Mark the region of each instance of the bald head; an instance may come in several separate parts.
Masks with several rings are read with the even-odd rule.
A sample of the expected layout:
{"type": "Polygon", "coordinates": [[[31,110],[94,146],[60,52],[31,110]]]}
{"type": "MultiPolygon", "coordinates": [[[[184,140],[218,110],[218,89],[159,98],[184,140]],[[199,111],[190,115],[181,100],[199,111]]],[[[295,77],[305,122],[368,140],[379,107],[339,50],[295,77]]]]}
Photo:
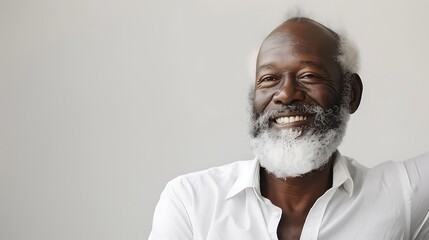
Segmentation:
{"type": "Polygon", "coordinates": [[[315,27],[312,29],[319,32],[323,32],[328,35],[332,35],[338,42],[340,38],[340,37],[336,32],[322,24],[309,18],[301,17],[294,17],[296,18],[291,18],[284,22],[271,32],[269,35],[280,32],[289,24],[293,23],[297,24],[301,24],[311,26],[315,27]]]}
{"type": "MultiPolygon", "coordinates": [[[[302,17],[293,17],[284,22],[274,30],[268,35],[267,39],[275,35],[281,34],[287,26],[291,23],[299,23],[303,25],[313,25],[313,29],[309,29],[309,33],[318,33],[324,35],[332,40],[332,43],[336,43],[336,50],[332,57],[340,66],[343,74],[349,73],[350,74],[358,72],[359,66],[359,53],[356,46],[353,41],[351,41],[343,31],[335,31],[318,22],[308,18],[302,17]]],[[[310,37],[316,37],[314,35],[310,37]]]]}
{"type": "MultiPolygon", "coordinates": [[[[339,36],[335,32],[323,25],[313,20],[306,18],[292,18],[283,23],[272,31],[266,38],[261,46],[258,57],[258,66],[260,60],[259,56],[260,54],[286,45],[293,46],[298,53],[307,54],[317,54],[333,61],[336,62],[339,52],[340,40],[339,36]]],[[[341,67],[338,63],[336,67],[341,67]]]]}

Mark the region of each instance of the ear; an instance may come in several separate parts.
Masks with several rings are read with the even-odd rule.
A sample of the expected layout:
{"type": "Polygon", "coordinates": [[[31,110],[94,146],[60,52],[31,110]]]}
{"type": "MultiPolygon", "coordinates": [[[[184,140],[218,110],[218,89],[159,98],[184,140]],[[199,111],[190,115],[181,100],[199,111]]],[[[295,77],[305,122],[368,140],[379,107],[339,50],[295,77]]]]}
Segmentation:
{"type": "Polygon", "coordinates": [[[351,83],[350,81],[351,87],[350,97],[349,106],[349,110],[350,114],[354,113],[358,108],[359,107],[363,91],[363,85],[360,77],[357,73],[353,73],[351,76],[351,83]]]}

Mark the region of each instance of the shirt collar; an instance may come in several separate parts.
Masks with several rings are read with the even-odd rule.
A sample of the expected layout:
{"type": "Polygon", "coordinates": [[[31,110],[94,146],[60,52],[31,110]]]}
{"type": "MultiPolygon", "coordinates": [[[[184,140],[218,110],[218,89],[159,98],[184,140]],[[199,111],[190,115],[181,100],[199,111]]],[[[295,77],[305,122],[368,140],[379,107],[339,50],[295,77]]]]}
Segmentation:
{"type": "Polygon", "coordinates": [[[350,173],[350,169],[348,167],[347,161],[339,152],[339,151],[334,152],[335,156],[333,163],[333,188],[337,187],[338,188],[342,186],[347,193],[348,193],[350,198],[352,196],[354,187],[354,183],[350,173]]]}
{"type": "Polygon", "coordinates": [[[238,176],[236,180],[227,194],[225,198],[226,199],[230,198],[247,188],[252,188],[257,191],[259,191],[259,162],[256,158],[252,160],[251,159],[250,164],[246,165],[242,168],[241,167],[239,173],[238,171],[238,176]]]}
{"type": "MultiPolygon", "coordinates": [[[[260,167],[259,160],[255,159],[249,162],[251,163],[240,169],[238,176],[236,180],[224,199],[228,199],[236,195],[247,188],[252,188],[257,193],[258,198],[260,194],[259,173],[260,167]]],[[[334,153],[335,157],[333,163],[333,188],[338,188],[342,186],[349,195],[350,198],[353,194],[354,184],[345,158],[338,151],[334,153]]]]}

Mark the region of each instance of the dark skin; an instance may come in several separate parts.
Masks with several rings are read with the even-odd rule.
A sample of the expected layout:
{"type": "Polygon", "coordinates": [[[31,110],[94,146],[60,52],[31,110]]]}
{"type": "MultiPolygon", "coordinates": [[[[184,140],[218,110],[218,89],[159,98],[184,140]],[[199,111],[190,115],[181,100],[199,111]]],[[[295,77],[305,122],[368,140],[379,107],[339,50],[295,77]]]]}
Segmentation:
{"type": "Polygon", "coordinates": [[[260,180],[261,194],[268,199],[275,205],[282,209],[282,216],[277,231],[278,239],[282,240],[287,239],[299,239],[300,237],[305,220],[310,209],[316,200],[328,190],[332,185],[332,171],[331,162],[329,162],[325,169],[321,171],[315,171],[310,175],[297,178],[289,178],[285,180],[280,179],[268,173],[262,167],[260,173],[260,180]]]}
{"type": "MultiPolygon", "coordinates": [[[[331,108],[339,104],[340,99],[343,88],[343,74],[339,65],[331,56],[336,56],[338,48],[338,39],[335,34],[319,23],[307,19],[302,21],[290,20],[282,24],[269,35],[261,46],[258,57],[254,98],[254,107],[257,114],[277,109],[282,105],[286,105],[294,103],[299,104],[319,105],[324,108],[331,108]]],[[[282,216],[277,231],[278,239],[283,240],[295,240],[300,238],[305,219],[316,200],[332,187],[332,160],[322,169],[315,170],[301,177],[282,179],[277,178],[262,167],[260,173],[260,185],[262,195],[270,200],[275,205],[282,209],[282,216]]],[[[361,80],[357,74],[353,73],[351,79],[352,90],[350,94],[349,112],[354,113],[359,105],[363,89],[361,80]]],[[[275,129],[293,128],[311,126],[315,116],[308,115],[305,120],[288,123],[277,123],[274,118],[270,120],[270,126],[275,129]]],[[[300,112],[282,112],[276,117],[305,116],[300,112]]]]}

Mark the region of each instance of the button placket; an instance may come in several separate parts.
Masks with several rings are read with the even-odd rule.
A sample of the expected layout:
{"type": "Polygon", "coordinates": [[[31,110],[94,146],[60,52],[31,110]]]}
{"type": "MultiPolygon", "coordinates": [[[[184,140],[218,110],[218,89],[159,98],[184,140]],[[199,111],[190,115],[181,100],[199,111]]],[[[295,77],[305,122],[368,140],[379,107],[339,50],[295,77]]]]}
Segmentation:
{"type": "Polygon", "coordinates": [[[301,235],[300,240],[317,240],[320,228],[321,222],[323,218],[327,206],[329,202],[338,188],[337,186],[336,188],[332,188],[330,189],[316,201],[310,210],[305,221],[301,235]]]}

